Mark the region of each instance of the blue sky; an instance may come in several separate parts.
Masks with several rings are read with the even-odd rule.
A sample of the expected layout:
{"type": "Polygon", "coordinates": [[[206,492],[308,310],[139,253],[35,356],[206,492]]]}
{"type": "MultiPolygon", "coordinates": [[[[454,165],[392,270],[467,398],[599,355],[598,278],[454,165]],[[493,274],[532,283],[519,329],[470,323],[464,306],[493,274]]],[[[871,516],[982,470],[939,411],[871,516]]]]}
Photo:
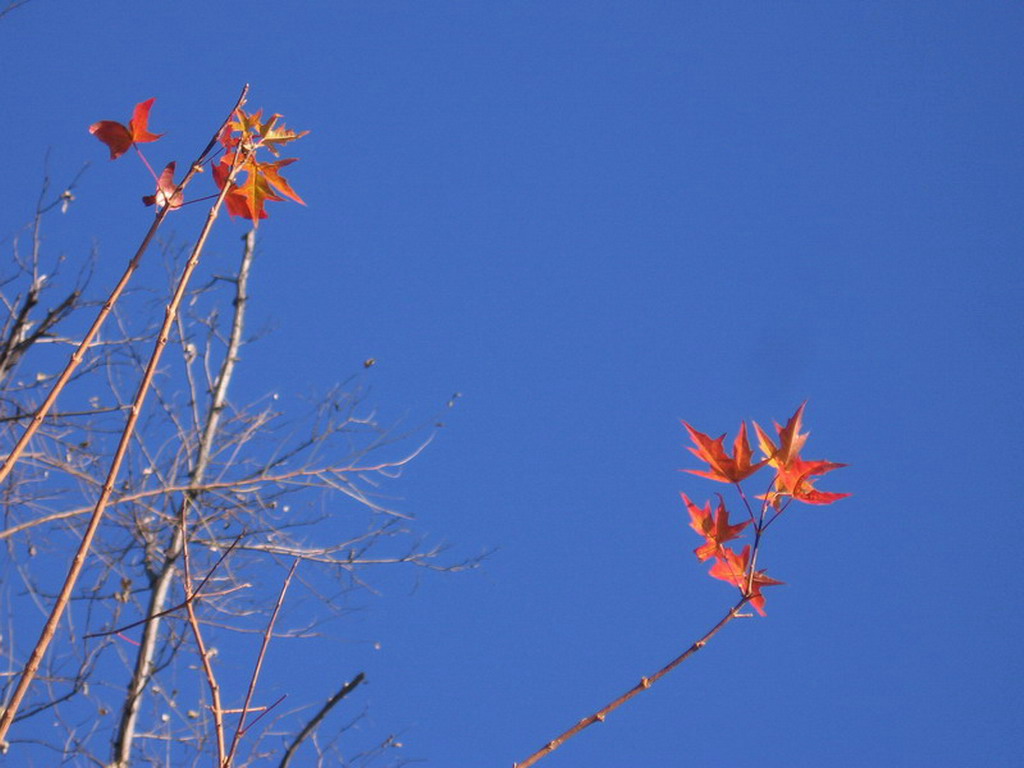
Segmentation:
{"type": "MultiPolygon", "coordinates": [[[[821,484],[855,496],[831,507],[801,507],[771,535],[761,560],[787,585],[768,592],[768,618],[736,622],[695,658],[639,698],[544,761],[543,766],[704,765],[1010,765],[1024,758],[1017,483],[1021,461],[1022,218],[1023,9],[1015,4],[947,2],[710,3],[506,2],[245,3],[243,9],[189,1],[161,4],[35,0],[0,20],[0,96],[7,133],[0,238],[30,217],[47,152],[55,181],[91,161],[74,206],[48,237],[73,258],[95,245],[118,268],[150,221],[137,196],[150,192],[144,171],[128,157],[114,165],[86,128],[97,119],[127,119],[135,102],[157,96],[150,127],[169,135],[146,153],[155,163],[192,158],[248,81],[251,101],[309,131],[287,176],[309,206],[272,205],[253,282],[253,313],[275,330],[247,353],[246,396],[307,397],[353,374],[371,356],[370,399],[383,419],[418,425],[443,410],[444,429],[391,490],[427,538],[450,543],[453,558],[495,549],[481,569],[459,575],[386,576],[312,653],[274,659],[300,693],[326,698],[322,680],[368,674],[348,713],[367,712],[360,739],[400,732],[405,756],[439,766],[510,765],[669,660],[718,620],[735,596],[695,561],[680,490],[701,501],[719,488],[676,470],[695,467],[679,419],[717,436],[747,419],[784,421],[807,398],[808,456],[850,463],[821,484]]],[[[223,253],[245,229],[237,220],[222,226],[223,253]]]]}

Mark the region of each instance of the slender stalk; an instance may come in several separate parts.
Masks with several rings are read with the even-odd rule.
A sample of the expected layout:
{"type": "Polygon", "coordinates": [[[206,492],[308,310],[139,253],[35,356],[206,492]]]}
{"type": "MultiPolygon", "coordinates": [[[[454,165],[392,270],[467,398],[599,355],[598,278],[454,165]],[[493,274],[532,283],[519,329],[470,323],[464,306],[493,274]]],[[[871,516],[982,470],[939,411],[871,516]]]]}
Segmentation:
{"type": "MultiPolygon", "coordinates": [[[[0,466],[0,483],[6,478],[26,448],[29,442],[42,423],[50,409],[78,366],[139,265],[144,254],[170,210],[171,206],[164,206],[157,214],[142,242],[121,277],[108,296],[80,344],[70,357],[67,366],[55,381],[48,395],[36,411],[21,437],[0,466]]],[[[192,178],[202,167],[209,153],[216,144],[221,131],[244,103],[248,89],[246,85],[230,113],[207,146],[192,165],[175,191],[175,195],[183,191],[192,178]]],[[[0,718],[0,741],[5,733],[4,719],[0,718]]]]}
{"type": "MultiPolygon", "coordinates": [[[[13,719],[37,672],[56,630],[84,564],[93,540],[115,486],[117,477],[131,441],[132,436],[180,305],[223,201],[230,190],[230,183],[241,164],[242,156],[238,153],[228,180],[208,215],[165,311],[165,317],[135,397],[101,492],[58,597],[7,706],[0,714],[0,744],[4,741],[13,719]]],[[[42,420],[38,411],[31,424],[37,425],[42,420]]],[[[148,239],[156,232],[151,229],[148,239]]],[[[240,100],[245,98],[246,87],[240,100]]],[[[216,135],[210,145],[216,143],[216,135]]],[[[195,164],[189,175],[196,170],[195,164]]],[[[51,400],[56,398],[51,391],[51,400]]]]}
{"type": "Polygon", "coordinates": [[[143,692],[149,684],[155,671],[155,656],[163,615],[169,612],[165,609],[175,571],[175,565],[182,552],[187,533],[188,513],[199,493],[196,489],[203,484],[211,459],[222,413],[227,403],[227,394],[243,340],[244,319],[248,298],[248,280],[255,251],[255,230],[250,230],[244,238],[244,247],[236,283],[233,319],[228,343],[214,387],[189,480],[190,489],[183,492],[179,519],[162,559],[159,572],[151,578],[149,599],[146,612],[145,627],[136,656],[136,663],[123,706],[117,733],[114,740],[114,765],[120,766],[129,764],[143,692]]]}
{"type": "Polygon", "coordinates": [[[347,682],[331,697],[309,721],[298,734],[286,750],[283,756],[278,768],[288,768],[292,758],[304,740],[313,733],[326,716],[338,703],[352,692],[365,678],[364,673],[360,672],[351,681],[347,682]]]}
{"type": "Polygon", "coordinates": [[[236,752],[241,738],[246,731],[245,722],[255,690],[261,669],[272,634],[274,625],[282,605],[291,580],[300,562],[298,557],[293,562],[283,584],[265,631],[250,680],[249,685],[230,748],[222,763],[222,768],[229,768],[236,752]]]}
{"type": "Polygon", "coordinates": [[[709,640],[731,621],[741,615],[739,612],[748,601],[749,597],[744,597],[730,609],[720,621],[684,652],[659,670],[653,676],[641,678],[639,683],[605,706],[581,721],[545,745],[521,762],[513,763],[513,768],[528,768],[558,748],[566,741],[594,723],[603,722],[607,715],[638,694],[647,689],[706,645],[709,640]]]}
{"type": "Polygon", "coordinates": [[[239,534],[221,555],[195,589],[187,591],[185,600],[156,614],[129,624],[112,629],[83,635],[83,639],[88,639],[113,635],[120,635],[127,631],[139,626],[146,624],[154,619],[163,617],[184,608],[189,603],[197,600],[207,584],[222,563],[235,548],[243,537],[239,534]]]}
{"type": "MultiPolygon", "coordinates": [[[[193,601],[187,601],[186,608],[188,622],[197,646],[197,650],[211,696],[210,708],[214,721],[214,730],[217,747],[218,767],[224,763],[225,745],[223,721],[223,711],[220,695],[220,690],[201,631],[193,601]]],[[[193,592],[187,536],[183,540],[182,553],[185,591],[189,594],[193,592]]],[[[180,517],[179,530],[185,530],[187,526],[187,509],[183,504],[180,509],[180,517]]]]}

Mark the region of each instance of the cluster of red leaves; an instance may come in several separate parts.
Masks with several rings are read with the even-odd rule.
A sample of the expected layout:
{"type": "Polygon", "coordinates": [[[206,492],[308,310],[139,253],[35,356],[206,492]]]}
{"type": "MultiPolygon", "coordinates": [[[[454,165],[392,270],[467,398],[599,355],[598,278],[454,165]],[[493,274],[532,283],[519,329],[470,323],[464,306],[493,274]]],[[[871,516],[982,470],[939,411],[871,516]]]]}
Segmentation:
{"type": "Polygon", "coordinates": [[[793,500],[811,504],[829,504],[851,494],[820,491],[814,487],[812,480],[845,465],[827,461],[802,459],[800,455],[809,433],[801,433],[805,402],[797,410],[785,427],[775,424],[778,443],[755,422],[754,427],[764,459],[753,464],[746,424],[741,424],[730,456],[724,446],[725,435],[714,439],[683,422],[694,444],[689,450],[699,459],[708,464],[708,470],[686,470],[691,473],[717,481],[735,484],[746,504],[740,483],[767,465],[776,471],[768,493],[757,497],[763,501],[758,517],[747,504],[749,519],[737,524],[730,523],[729,513],[721,496],[716,511],[712,514],[710,501],[700,508],[683,493],[682,497],[691,517],[691,526],[706,541],[694,551],[700,561],[715,559],[709,575],[735,585],[761,615],[765,615],[762,587],[783,584],[754,567],[764,531],[793,500]],[[740,554],[724,544],[735,539],[752,523],[755,536],[753,548],[748,544],[740,554]]]}
{"type": "Polygon", "coordinates": [[[213,176],[218,188],[223,189],[235,164],[239,165],[236,175],[246,175],[243,182],[232,181],[225,201],[229,214],[252,220],[255,224],[269,216],[264,209],[265,201],[283,201],[286,197],[304,205],[304,202],[280,173],[282,168],[296,161],[292,158],[266,162],[257,161],[256,149],[265,148],[278,157],[282,146],[306,135],[308,131],[297,133],[278,123],[282,115],[274,114],[262,122],[262,110],[250,115],[239,109],[219,138],[225,152],[213,169],[213,176]]]}
{"type": "MultiPolygon", "coordinates": [[[[213,178],[220,190],[229,185],[225,203],[230,215],[252,220],[255,224],[269,216],[264,209],[266,201],[282,201],[289,198],[301,204],[306,204],[279,172],[282,168],[294,162],[294,158],[263,162],[257,158],[257,150],[268,149],[276,158],[282,146],[306,135],[308,131],[297,133],[286,128],[276,113],[263,122],[262,110],[250,115],[239,108],[218,138],[224,152],[213,167],[213,178]]],[[[151,133],[148,129],[149,113],[156,99],[152,98],[137,105],[127,126],[114,121],[100,121],[89,127],[90,132],[109,147],[111,160],[119,158],[135,145],[155,141],[164,135],[151,133]]],[[[156,194],[143,196],[144,205],[175,208],[183,206],[183,194],[174,181],[175,162],[170,162],[156,180],[156,194]]]]}

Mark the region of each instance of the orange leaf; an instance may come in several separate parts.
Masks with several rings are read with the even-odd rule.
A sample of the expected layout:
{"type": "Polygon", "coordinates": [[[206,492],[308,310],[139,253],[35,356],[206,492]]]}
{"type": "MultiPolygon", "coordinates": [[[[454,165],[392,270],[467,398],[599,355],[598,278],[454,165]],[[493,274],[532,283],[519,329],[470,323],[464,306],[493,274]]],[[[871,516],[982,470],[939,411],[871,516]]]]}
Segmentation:
{"type": "Polygon", "coordinates": [[[146,101],[137,104],[127,127],[118,122],[106,120],[97,122],[90,126],[89,131],[108,146],[112,160],[116,159],[128,151],[134,143],[146,143],[156,141],[164,134],[153,134],[148,129],[149,112],[156,98],[151,98],[146,101]]]}
{"type": "Polygon", "coordinates": [[[755,425],[761,449],[777,473],[773,491],[758,498],[767,498],[777,510],[783,498],[788,497],[810,504],[829,504],[850,494],[819,491],[813,487],[810,479],[847,465],[828,461],[810,461],[802,459],[799,455],[810,433],[800,433],[802,418],[806,405],[806,400],[797,410],[784,428],[775,423],[779,441],[778,446],[755,421],[755,425]]]}
{"type": "Polygon", "coordinates": [[[169,206],[172,210],[180,208],[183,203],[183,193],[176,190],[177,186],[173,179],[176,164],[172,161],[166,167],[158,179],[156,194],[142,197],[143,202],[147,206],[157,205],[159,207],[169,206]]]}
{"type": "Polygon", "coordinates": [[[694,504],[683,492],[682,497],[691,517],[691,526],[697,533],[705,538],[705,543],[694,551],[699,561],[704,561],[725,551],[724,543],[739,537],[744,528],[751,522],[750,520],[734,525],[730,525],[726,508],[721,498],[716,514],[712,516],[710,501],[702,508],[694,504]]]}
{"type": "Polygon", "coordinates": [[[765,599],[761,593],[761,588],[767,586],[781,585],[785,583],[774,579],[767,576],[764,571],[755,571],[751,580],[749,572],[750,545],[746,545],[741,555],[726,547],[708,572],[713,577],[727,582],[739,588],[744,595],[749,597],[749,601],[762,617],[766,615],[764,608],[765,599]],[[748,592],[748,581],[750,585],[748,592]]]}
{"type": "Polygon", "coordinates": [[[305,205],[304,201],[295,192],[289,184],[279,173],[279,169],[294,162],[294,158],[281,160],[271,163],[261,163],[257,164],[258,170],[263,176],[269,184],[282,194],[301,204],[305,205]]]}
{"type": "Polygon", "coordinates": [[[799,454],[810,433],[799,434],[802,426],[802,418],[806,405],[806,400],[797,410],[793,417],[788,421],[786,427],[781,427],[776,421],[775,426],[780,442],[778,447],[759,425],[754,421],[755,429],[758,435],[760,447],[766,458],[772,465],[777,467],[785,464],[793,457],[799,454]]]}
{"type": "MultiPolygon", "coordinates": [[[[295,161],[291,159],[282,160],[271,163],[260,163],[250,158],[239,171],[247,176],[242,184],[233,183],[226,199],[229,214],[258,222],[258,220],[268,218],[264,205],[266,201],[281,201],[285,199],[278,192],[304,205],[304,202],[279,173],[279,169],[295,161]]],[[[235,156],[233,152],[224,155],[214,169],[214,180],[221,189],[228,178],[235,156]]]]}
{"type": "MultiPolygon", "coordinates": [[[[307,135],[310,131],[304,131],[300,133],[287,129],[283,123],[278,125],[277,121],[283,116],[279,114],[272,114],[265,123],[261,121],[262,109],[251,115],[240,109],[235,112],[235,118],[230,125],[231,131],[237,131],[254,143],[264,146],[275,156],[279,155],[281,146],[307,135]]],[[[221,137],[221,142],[229,148],[229,140],[237,144],[237,139],[230,140],[221,137]]]]}
{"type": "MultiPolygon", "coordinates": [[[[225,198],[225,204],[231,216],[238,216],[243,218],[252,219],[252,215],[246,201],[245,193],[241,192],[238,184],[232,182],[228,193],[225,198]]],[[[218,188],[222,189],[227,181],[234,158],[234,154],[226,154],[221,159],[219,163],[213,166],[213,178],[218,188]]],[[[268,214],[261,210],[258,218],[267,218],[268,214]]]]}
{"type": "Polygon", "coordinates": [[[682,421],[696,447],[688,448],[696,457],[710,465],[710,471],[696,470],[686,470],[687,472],[721,482],[738,483],[761,468],[766,462],[762,461],[752,465],[750,461],[752,453],[747,435],[746,425],[742,422],[734,442],[734,456],[730,457],[724,448],[725,434],[713,440],[709,436],[694,429],[687,422],[682,421]]]}
{"type": "Polygon", "coordinates": [[[779,496],[789,496],[805,503],[824,505],[852,495],[848,493],[825,492],[814,489],[810,478],[823,475],[828,472],[846,466],[845,464],[825,461],[806,461],[795,455],[786,466],[779,467],[774,491],[769,497],[774,506],[778,507],[779,496]]]}

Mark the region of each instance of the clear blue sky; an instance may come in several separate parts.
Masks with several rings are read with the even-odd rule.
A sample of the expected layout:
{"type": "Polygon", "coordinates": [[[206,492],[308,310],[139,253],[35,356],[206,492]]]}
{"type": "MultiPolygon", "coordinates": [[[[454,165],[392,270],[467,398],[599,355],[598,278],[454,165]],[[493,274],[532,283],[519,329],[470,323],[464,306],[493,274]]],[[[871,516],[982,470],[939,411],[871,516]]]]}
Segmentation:
{"type": "MultiPolygon", "coordinates": [[[[326,697],[338,681],[363,669],[369,679],[342,717],[368,711],[357,739],[401,733],[404,755],[434,766],[507,766],[666,662],[716,621],[735,596],[696,562],[679,490],[703,501],[717,487],[675,470],[693,466],[679,418],[716,435],[746,419],[784,420],[808,398],[809,456],[850,463],[821,485],[856,495],[831,507],[802,507],[772,535],[762,561],[788,585],[768,592],[768,617],[733,624],[703,652],[624,709],[545,760],[543,766],[1006,766],[1024,763],[1019,515],[1021,451],[1024,6],[993,2],[501,2],[141,3],[35,0],[0,20],[0,102],[6,132],[0,238],[30,216],[48,149],[55,183],[93,161],[52,245],[81,258],[95,239],[103,262],[120,266],[152,215],[136,202],[150,187],[131,157],[112,164],[86,127],[98,119],[127,119],[134,102],[157,96],[150,126],[169,135],[147,152],[154,162],[188,162],[248,81],[254,105],[285,114],[288,126],[310,131],[288,176],[309,207],[276,204],[262,230],[252,312],[277,329],[246,355],[248,393],[296,397],[324,390],[375,356],[370,399],[385,420],[426,421],[461,391],[435,443],[391,489],[426,537],[451,543],[453,557],[497,548],[482,569],[463,575],[383,576],[379,595],[353,599],[361,608],[302,658],[271,657],[297,692],[326,697]]],[[[233,250],[243,224],[230,222],[221,241],[233,250]]]]}

